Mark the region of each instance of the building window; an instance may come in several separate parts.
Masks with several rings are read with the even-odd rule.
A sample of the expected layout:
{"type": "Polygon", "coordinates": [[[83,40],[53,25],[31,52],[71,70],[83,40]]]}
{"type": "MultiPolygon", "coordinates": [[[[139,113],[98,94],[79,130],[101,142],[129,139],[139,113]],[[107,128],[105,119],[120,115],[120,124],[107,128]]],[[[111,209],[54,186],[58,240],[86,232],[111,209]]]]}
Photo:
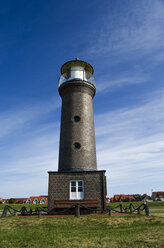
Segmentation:
{"type": "Polygon", "coordinates": [[[78,181],[78,192],[83,192],[83,181],[78,181]]]}
{"type": "Polygon", "coordinates": [[[80,200],[84,199],[84,181],[82,180],[71,180],[70,183],[70,200],[80,200]]]}
{"type": "Polygon", "coordinates": [[[75,144],[74,142],[74,147],[77,151],[78,150],[81,148],[81,144],[77,142],[75,144]]]}
{"type": "Polygon", "coordinates": [[[33,204],[38,204],[38,200],[36,198],[33,202],[33,204]]]}
{"type": "Polygon", "coordinates": [[[45,200],[43,199],[41,199],[40,204],[45,204],[45,200]]]}
{"type": "Polygon", "coordinates": [[[31,204],[31,200],[29,198],[26,202],[26,204],[31,204]]]}
{"type": "Polygon", "coordinates": [[[75,122],[79,122],[80,121],[80,117],[78,116],[74,116],[74,120],[75,122]]]}

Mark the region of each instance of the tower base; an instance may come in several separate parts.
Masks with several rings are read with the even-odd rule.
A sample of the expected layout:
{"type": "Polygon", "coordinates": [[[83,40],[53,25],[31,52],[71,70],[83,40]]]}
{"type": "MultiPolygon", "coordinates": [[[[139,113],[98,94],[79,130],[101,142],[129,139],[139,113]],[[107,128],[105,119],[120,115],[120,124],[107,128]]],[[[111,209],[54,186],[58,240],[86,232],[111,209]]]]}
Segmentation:
{"type": "Polygon", "coordinates": [[[48,210],[49,214],[74,214],[77,206],[80,208],[80,214],[85,214],[99,212],[104,212],[106,209],[106,180],[105,171],[104,170],[100,171],[90,171],[68,172],[49,172],[49,178],[48,201],[48,210]],[[82,186],[77,185],[77,187],[75,182],[79,182],[80,181],[82,186]],[[73,180],[74,184],[70,184],[73,180]],[[76,193],[78,194],[76,198],[76,193]]]}

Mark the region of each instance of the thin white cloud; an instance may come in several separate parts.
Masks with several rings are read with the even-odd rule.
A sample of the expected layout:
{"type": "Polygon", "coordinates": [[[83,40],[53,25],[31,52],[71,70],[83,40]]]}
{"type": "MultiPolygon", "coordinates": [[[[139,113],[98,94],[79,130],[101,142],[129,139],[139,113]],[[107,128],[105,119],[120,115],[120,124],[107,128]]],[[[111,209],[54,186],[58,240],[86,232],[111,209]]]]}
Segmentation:
{"type": "Polygon", "coordinates": [[[0,115],[0,135],[1,139],[2,137],[10,134],[22,127],[24,128],[26,124],[28,126],[32,121],[33,123],[35,119],[36,120],[44,118],[46,114],[51,113],[49,112],[54,111],[59,108],[60,105],[59,102],[49,101],[50,102],[40,103],[34,103],[27,106],[20,107],[19,109],[12,109],[5,112],[1,112],[0,115]]]}
{"type": "MultiPolygon", "coordinates": [[[[37,133],[33,132],[26,137],[22,140],[19,139],[19,134],[16,138],[18,139],[14,144],[7,142],[7,150],[6,147],[1,149],[2,154],[1,159],[0,165],[1,171],[0,176],[1,184],[0,191],[0,195],[5,198],[8,197],[16,197],[20,196],[24,197],[26,196],[38,194],[47,194],[48,186],[48,175],[47,171],[52,171],[57,170],[58,166],[58,158],[59,136],[59,127],[55,126],[48,125],[48,128],[41,128],[37,133]]],[[[45,125],[47,126],[47,122],[45,125]]],[[[37,128],[39,129],[39,125],[37,128]]]]}
{"type": "Polygon", "coordinates": [[[25,181],[28,189],[37,189],[40,194],[46,191],[47,193],[47,182],[45,179],[47,170],[57,170],[58,147],[59,139],[59,123],[54,123],[52,116],[56,114],[60,104],[57,102],[49,101],[47,102],[35,102],[35,104],[29,106],[25,105],[17,109],[13,109],[0,113],[1,120],[0,125],[0,165],[1,172],[0,175],[1,181],[0,194],[4,197],[15,196],[19,196],[19,192],[25,190],[24,183],[25,181]],[[33,178],[37,181],[42,180],[45,182],[41,183],[39,188],[36,184],[32,184],[33,178]],[[15,192],[14,189],[16,180],[18,186],[15,192]]]}
{"type": "Polygon", "coordinates": [[[164,111],[163,113],[164,105],[164,91],[154,93],[154,95],[146,99],[146,101],[141,105],[134,107],[106,113],[96,116],[96,121],[97,153],[99,168],[106,169],[109,180],[109,193],[113,187],[118,189],[126,184],[132,185],[138,182],[143,185],[143,193],[147,183],[149,185],[149,189],[155,185],[162,185],[164,174],[164,111]],[[116,187],[117,183],[119,187],[116,187]]]}
{"type": "MultiPolygon", "coordinates": [[[[93,42],[91,47],[88,48],[88,53],[94,56],[105,56],[109,57],[119,55],[119,56],[124,55],[124,59],[129,59],[128,55],[132,54],[136,57],[141,56],[158,51],[164,47],[164,28],[163,30],[164,22],[164,2],[161,0],[155,0],[157,1],[149,0],[145,1],[141,0],[142,1],[134,1],[132,5],[128,5],[126,9],[122,13],[117,9],[111,13],[109,8],[109,15],[105,14],[102,21],[101,29],[97,31],[95,42],[93,42]]],[[[95,36],[95,30],[93,34],[95,36]]]]}
{"type": "MultiPolygon", "coordinates": [[[[152,188],[158,187],[158,189],[162,189],[164,172],[163,168],[164,154],[164,100],[164,90],[159,92],[154,92],[152,96],[145,95],[145,99],[137,106],[104,113],[95,116],[97,149],[98,169],[104,169],[107,171],[108,186],[108,194],[125,192],[129,193],[146,192],[152,188]]],[[[4,154],[1,158],[1,168],[0,181],[1,179],[0,195],[3,197],[19,196],[30,195],[47,193],[48,187],[48,178],[47,171],[53,171],[57,170],[58,164],[59,136],[59,123],[56,127],[51,124],[38,126],[38,132],[33,132],[30,137],[15,143],[15,145],[7,143],[7,149],[2,146],[0,151],[4,154]]],[[[36,121],[34,116],[33,122],[36,121]]]]}
{"type": "MultiPolygon", "coordinates": [[[[96,81],[101,82],[97,84],[97,92],[101,92],[103,91],[105,93],[109,91],[107,90],[112,90],[129,85],[141,84],[142,83],[148,82],[149,78],[148,76],[144,75],[139,76],[135,75],[137,76],[125,77],[121,77],[111,80],[105,80],[101,78],[96,81]]],[[[110,77],[109,75],[108,77],[110,77]]]]}

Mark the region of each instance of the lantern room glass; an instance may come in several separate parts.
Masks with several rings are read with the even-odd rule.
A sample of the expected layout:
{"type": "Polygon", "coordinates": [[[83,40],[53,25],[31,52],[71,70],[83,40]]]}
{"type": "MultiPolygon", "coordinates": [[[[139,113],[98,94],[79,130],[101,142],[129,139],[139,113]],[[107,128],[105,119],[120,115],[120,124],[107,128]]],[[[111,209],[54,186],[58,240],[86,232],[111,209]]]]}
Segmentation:
{"type": "Polygon", "coordinates": [[[72,66],[67,72],[62,74],[59,79],[59,86],[64,83],[70,81],[85,81],[90,83],[94,85],[95,87],[96,85],[96,81],[94,76],[90,72],[85,70],[83,67],[79,66],[72,66]]]}

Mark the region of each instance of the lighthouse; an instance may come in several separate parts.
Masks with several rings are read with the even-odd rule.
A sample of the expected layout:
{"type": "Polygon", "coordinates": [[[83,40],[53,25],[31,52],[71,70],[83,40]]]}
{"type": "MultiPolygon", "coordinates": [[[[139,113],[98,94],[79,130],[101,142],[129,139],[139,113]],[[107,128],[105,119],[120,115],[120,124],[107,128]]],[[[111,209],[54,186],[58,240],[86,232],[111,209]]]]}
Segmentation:
{"type": "Polygon", "coordinates": [[[75,204],[79,204],[81,213],[100,211],[105,211],[106,207],[105,201],[106,193],[106,179],[104,170],[97,170],[96,148],[95,139],[94,117],[93,108],[93,99],[96,93],[96,86],[93,67],[88,63],[77,58],[75,60],[69,61],[63,64],[61,68],[61,75],[59,79],[59,83],[58,90],[62,101],[60,135],[59,157],[58,164],[58,171],[49,172],[48,209],[51,214],[62,211],[63,210],[74,211],[75,204]]]}

